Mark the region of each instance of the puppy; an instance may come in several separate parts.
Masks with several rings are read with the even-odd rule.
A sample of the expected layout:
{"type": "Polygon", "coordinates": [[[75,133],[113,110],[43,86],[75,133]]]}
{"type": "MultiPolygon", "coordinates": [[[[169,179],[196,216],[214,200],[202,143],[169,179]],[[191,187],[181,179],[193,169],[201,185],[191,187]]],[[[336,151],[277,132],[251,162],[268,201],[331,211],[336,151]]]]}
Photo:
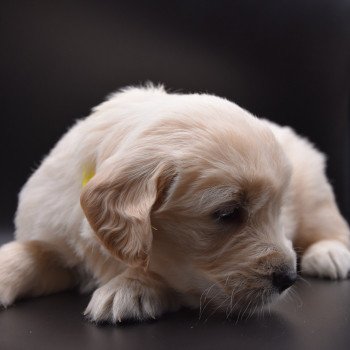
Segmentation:
{"type": "Polygon", "coordinates": [[[20,297],[37,296],[61,291],[78,285],[84,291],[95,290],[84,314],[93,321],[121,322],[128,319],[146,320],[181,306],[202,307],[209,299],[211,307],[227,311],[227,315],[244,310],[251,312],[275,300],[296,281],[296,250],[301,256],[301,273],[333,279],[346,279],[350,269],[349,228],[339,211],[324,171],[324,157],[307,141],[296,135],[292,130],[255,117],[233,103],[221,98],[204,94],[167,94],[161,86],[143,88],[128,88],[111,96],[108,100],[95,108],[90,116],[77,122],[61,139],[30,178],[21,191],[15,220],[16,240],[0,248],[0,304],[6,307],[20,297]]]}

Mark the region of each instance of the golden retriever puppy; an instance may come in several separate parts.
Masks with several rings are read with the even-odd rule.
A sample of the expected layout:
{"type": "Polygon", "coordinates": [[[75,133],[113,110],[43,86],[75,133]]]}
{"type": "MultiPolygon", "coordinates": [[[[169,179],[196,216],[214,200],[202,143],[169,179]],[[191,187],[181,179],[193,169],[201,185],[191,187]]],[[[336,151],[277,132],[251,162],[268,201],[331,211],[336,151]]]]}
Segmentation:
{"type": "Polygon", "coordinates": [[[174,310],[182,305],[197,307],[207,298],[215,309],[225,310],[229,314],[245,310],[251,312],[275,300],[296,281],[296,250],[301,256],[301,273],[333,279],[346,279],[350,268],[349,230],[336,205],[333,193],[324,173],[324,157],[307,141],[296,135],[292,130],[255,117],[232,102],[207,94],[167,94],[162,87],[145,88],[129,88],[115,94],[93,110],[91,116],[77,122],[57,144],[30,178],[20,193],[16,219],[16,240],[0,248],[0,304],[7,307],[18,298],[53,293],[78,285],[85,291],[95,289],[85,313],[90,320],[118,322],[129,319],[143,320],[156,317],[169,310],[174,310]]]}

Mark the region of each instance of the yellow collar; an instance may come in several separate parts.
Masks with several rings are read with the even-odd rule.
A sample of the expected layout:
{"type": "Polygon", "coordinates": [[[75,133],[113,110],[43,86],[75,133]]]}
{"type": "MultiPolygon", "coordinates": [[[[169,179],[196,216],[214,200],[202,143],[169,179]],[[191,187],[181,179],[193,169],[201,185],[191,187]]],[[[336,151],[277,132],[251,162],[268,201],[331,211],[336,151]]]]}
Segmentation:
{"type": "Polygon", "coordinates": [[[82,186],[84,187],[91,179],[95,174],[95,170],[90,168],[87,168],[87,167],[83,169],[82,178],[82,186]]]}

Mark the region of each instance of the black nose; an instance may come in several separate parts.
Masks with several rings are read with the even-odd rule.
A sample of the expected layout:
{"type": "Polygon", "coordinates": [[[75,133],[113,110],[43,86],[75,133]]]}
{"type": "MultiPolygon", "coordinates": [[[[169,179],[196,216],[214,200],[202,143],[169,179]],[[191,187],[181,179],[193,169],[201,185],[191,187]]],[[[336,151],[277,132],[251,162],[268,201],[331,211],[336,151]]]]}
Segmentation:
{"type": "Polygon", "coordinates": [[[281,293],[288,288],[294,284],[297,278],[297,273],[294,271],[286,270],[283,270],[275,272],[272,275],[272,283],[275,288],[281,293]]]}

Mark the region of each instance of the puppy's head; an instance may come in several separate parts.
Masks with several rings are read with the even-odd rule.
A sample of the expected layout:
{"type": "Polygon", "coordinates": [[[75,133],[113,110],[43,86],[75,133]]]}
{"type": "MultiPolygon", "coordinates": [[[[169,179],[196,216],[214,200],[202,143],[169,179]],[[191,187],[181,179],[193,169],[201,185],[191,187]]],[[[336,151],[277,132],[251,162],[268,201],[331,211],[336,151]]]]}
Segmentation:
{"type": "Polygon", "coordinates": [[[185,111],[165,110],[170,116],[164,119],[160,119],[141,132],[129,147],[124,147],[102,163],[95,176],[84,189],[81,198],[81,204],[88,220],[102,244],[117,258],[129,265],[151,270],[161,275],[171,287],[188,296],[187,302],[198,301],[204,297],[218,307],[231,312],[240,309],[254,309],[272,301],[295,281],[296,259],[290,242],[284,237],[281,210],[290,179],[290,167],[281,148],[265,124],[228,102],[214,102],[207,108],[196,108],[197,104],[193,102],[192,109],[187,106],[185,111]]]}

